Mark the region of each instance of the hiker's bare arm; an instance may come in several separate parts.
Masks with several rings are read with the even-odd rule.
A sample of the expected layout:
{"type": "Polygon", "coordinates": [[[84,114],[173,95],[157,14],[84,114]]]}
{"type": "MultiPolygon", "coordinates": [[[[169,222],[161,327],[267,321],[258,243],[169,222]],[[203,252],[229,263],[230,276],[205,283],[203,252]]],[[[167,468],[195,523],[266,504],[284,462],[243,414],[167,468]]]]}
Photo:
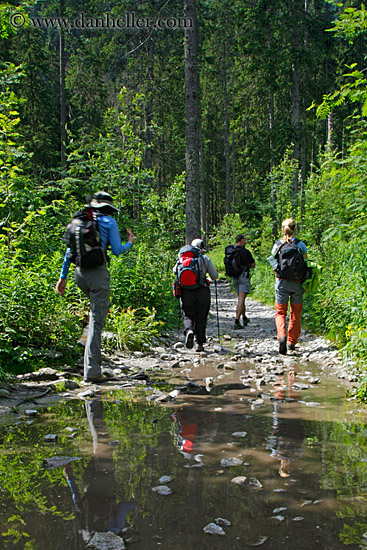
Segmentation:
{"type": "Polygon", "coordinates": [[[58,293],[62,296],[64,295],[66,287],[66,279],[62,279],[60,278],[57,283],[55,288],[58,293]]]}
{"type": "Polygon", "coordinates": [[[127,230],[128,238],[127,237],[128,243],[129,241],[132,245],[136,237],[135,236],[132,232],[131,230],[127,230]]]}

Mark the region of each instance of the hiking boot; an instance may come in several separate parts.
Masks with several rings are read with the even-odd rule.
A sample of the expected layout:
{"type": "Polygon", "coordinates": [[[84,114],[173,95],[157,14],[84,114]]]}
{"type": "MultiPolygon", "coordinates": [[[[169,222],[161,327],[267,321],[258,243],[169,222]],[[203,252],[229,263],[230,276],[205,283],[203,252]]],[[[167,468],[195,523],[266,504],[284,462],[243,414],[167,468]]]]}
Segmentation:
{"type": "Polygon", "coordinates": [[[290,351],[295,351],[296,347],[296,345],[294,344],[290,344],[289,343],[288,348],[290,351]]]}
{"type": "Polygon", "coordinates": [[[287,352],[287,340],[285,336],[284,336],[279,339],[279,353],[283,355],[285,355],[287,352]]]}
{"type": "Polygon", "coordinates": [[[240,322],[236,323],[236,321],[233,326],[234,331],[235,330],[239,330],[244,328],[244,324],[243,326],[240,322]]]}
{"type": "Polygon", "coordinates": [[[198,344],[196,348],[196,351],[199,352],[203,352],[204,350],[204,348],[202,344],[198,344]]]}
{"type": "Polygon", "coordinates": [[[84,377],[84,382],[89,383],[103,383],[109,380],[110,379],[106,376],[102,374],[98,375],[100,376],[90,377],[84,377]]]}
{"type": "Polygon", "coordinates": [[[193,348],[194,340],[194,332],[190,329],[186,332],[185,343],[187,349],[191,349],[193,348]]]}
{"type": "Polygon", "coordinates": [[[248,324],[249,324],[250,320],[249,317],[248,319],[246,315],[243,320],[244,327],[245,326],[248,324]]]}

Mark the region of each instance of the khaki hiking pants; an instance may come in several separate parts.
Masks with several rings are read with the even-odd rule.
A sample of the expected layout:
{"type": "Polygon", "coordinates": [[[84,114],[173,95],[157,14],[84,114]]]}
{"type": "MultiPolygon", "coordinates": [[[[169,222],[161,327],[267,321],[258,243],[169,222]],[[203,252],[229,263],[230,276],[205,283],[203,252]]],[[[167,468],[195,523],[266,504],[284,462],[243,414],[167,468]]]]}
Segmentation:
{"type": "Polygon", "coordinates": [[[76,267],[74,277],[76,283],[79,287],[88,297],[90,301],[90,311],[88,335],[84,355],[84,378],[93,378],[98,377],[101,373],[101,339],[106,317],[110,306],[110,276],[107,267],[104,265],[99,267],[89,268],[76,267]]]}

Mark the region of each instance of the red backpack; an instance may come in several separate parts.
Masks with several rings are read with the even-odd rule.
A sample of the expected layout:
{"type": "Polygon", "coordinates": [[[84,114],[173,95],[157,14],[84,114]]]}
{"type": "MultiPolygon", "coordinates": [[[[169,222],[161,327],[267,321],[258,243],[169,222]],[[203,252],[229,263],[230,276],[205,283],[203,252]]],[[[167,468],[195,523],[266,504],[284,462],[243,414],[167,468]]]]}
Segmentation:
{"type": "Polygon", "coordinates": [[[180,249],[178,256],[178,260],[176,272],[179,285],[183,288],[188,289],[195,289],[206,285],[206,278],[199,266],[203,260],[200,248],[189,245],[186,245],[180,249]]]}

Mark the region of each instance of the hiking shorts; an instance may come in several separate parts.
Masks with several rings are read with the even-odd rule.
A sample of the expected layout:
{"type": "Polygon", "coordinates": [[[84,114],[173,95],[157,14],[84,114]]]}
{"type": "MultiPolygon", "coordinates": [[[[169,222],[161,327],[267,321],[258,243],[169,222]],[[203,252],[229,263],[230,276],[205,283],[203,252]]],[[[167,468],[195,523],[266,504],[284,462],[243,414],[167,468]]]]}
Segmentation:
{"type": "Polygon", "coordinates": [[[249,272],[245,270],[244,270],[240,276],[238,277],[232,277],[233,285],[238,296],[239,292],[248,294],[250,291],[250,279],[249,272]]]}
{"type": "Polygon", "coordinates": [[[302,304],[304,291],[302,284],[297,282],[283,279],[276,278],[275,283],[275,302],[278,304],[288,304],[289,298],[292,304],[302,304]]]}

